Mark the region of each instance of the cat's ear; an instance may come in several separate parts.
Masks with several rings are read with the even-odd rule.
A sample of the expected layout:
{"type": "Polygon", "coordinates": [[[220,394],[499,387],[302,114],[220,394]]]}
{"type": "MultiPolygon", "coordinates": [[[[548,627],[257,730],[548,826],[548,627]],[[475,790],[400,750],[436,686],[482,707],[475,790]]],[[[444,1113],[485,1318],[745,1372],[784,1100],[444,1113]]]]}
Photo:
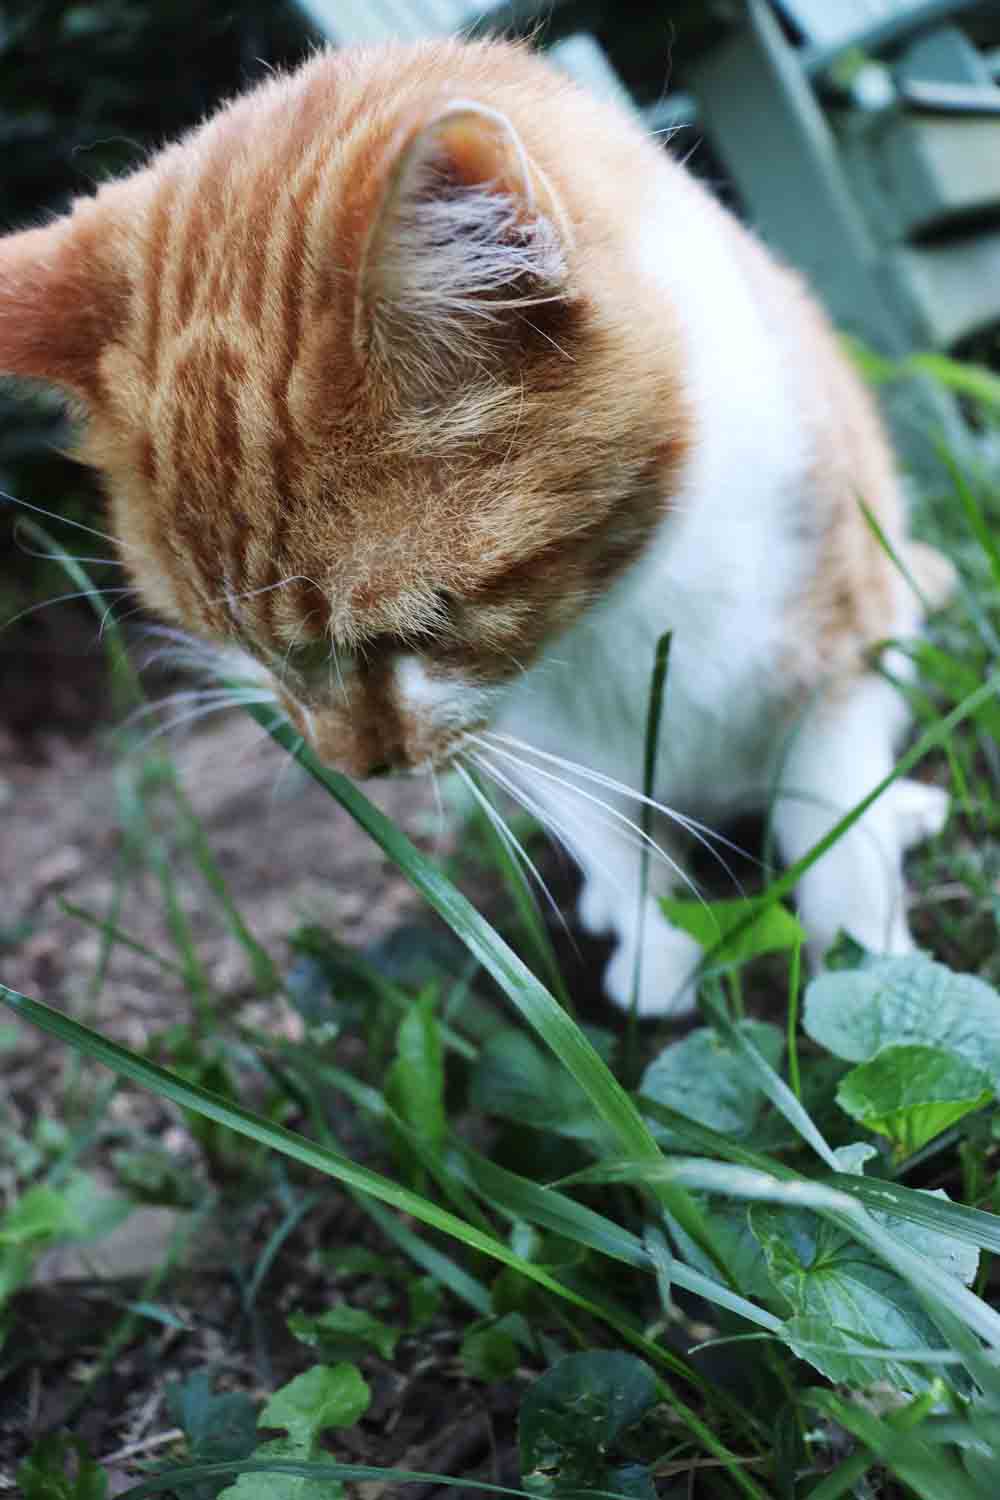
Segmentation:
{"type": "Polygon", "coordinates": [[[106,341],[114,294],[102,275],[95,274],[94,262],[68,216],[46,227],[0,236],[0,373],[52,382],[85,397],[93,392],[99,355],[106,341]]]}
{"type": "Polygon", "coordinates": [[[498,111],[471,101],[453,100],[436,107],[400,135],[389,153],[379,201],[363,250],[355,313],[356,347],[434,379],[472,358],[478,362],[522,329],[533,308],[569,297],[567,256],[572,244],[567,219],[549,182],[531,160],[511,123],[498,111]]]}

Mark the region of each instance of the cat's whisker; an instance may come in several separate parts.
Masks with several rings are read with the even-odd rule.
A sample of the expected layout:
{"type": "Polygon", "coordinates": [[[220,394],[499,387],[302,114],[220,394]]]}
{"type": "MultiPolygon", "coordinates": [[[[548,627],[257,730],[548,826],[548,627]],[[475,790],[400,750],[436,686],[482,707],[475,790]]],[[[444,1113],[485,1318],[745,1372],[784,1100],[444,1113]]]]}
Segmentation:
{"type": "MultiPolygon", "coordinates": [[[[202,594],[200,587],[198,590],[203,608],[207,609],[220,604],[225,605],[232,611],[233,605],[240,600],[253,598],[287,587],[296,582],[307,582],[318,588],[315,581],[303,575],[292,575],[275,583],[231,595],[227,593],[216,596],[202,594]]],[[[120,617],[120,624],[142,612],[143,606],[139,607],[120,617]]]]}
{"type": "Polygon", "coordinates": [[[566,791],[592,804],[636,835],[652,856],[664,863],[681,883],[686,886],[699,902],[704,899],[696,884],[679,863],[664,851],[660,845],[643,830],[639,824],[591,793],[560,776],[539,766],[533,766],[501,746],[485,741],[481,736],[469,735],[470,741],[486,745],[494,755],[499,755],[516,765],[523,773],[538,776],[561,787],[566,791]]]}
{"type": "Polygon", "coordinates": [[[75,591],[41,601],[26,608],[4,622],[2,628],[6,629],[45,608],[81,598],[102,598],[111,594],[120,595],[134,595],[138,591],[133,587],[124,587],[108,589],[96,588],[75,591]]]}
{"type": "MultiPolygon", "coordinates": [[[[315,580],[304,575],[298,574],[283,578],[274,583],[236,593],[231,595],[232,600],[236,602],[261,596],[289,586],[294,583],[305,582],[318,589],[321,587],[315,580]]],[[[212,603],[229,603],[231,598],[228,594],[208,601],[212,603]]]]}
{"type": "MultiPolygon", "coordinates": [[[[580,818],[569,815],[571,822],[584,831],[578,835],[560,819],[568,815],[564,805],[558,819],[551,807],[541,803],[522,786],[478,752],[471,752],[465,757],[506,792],[517,804],[524,807],[546,832],[555,849],[567,852],[579,864],[583,865],[585,849],[587,863],[613,881],[614,875],[607,865],[588,850],[585,829],[580,818]]],[[[621,835],[628,841],[628,835],[621,835]]],[[[598,817],[595,822],[602,822],[598,817]]]]}
{"type": "Polygon", "coordinates": [[[565,917],[540,872],[499,811],[481,789],[465,766],[456,760],[455,769],[485,815],[515,863],[519,860],[522,866],[534,880],[560,924],[569,936],[569,930],[565,917]]]}
{"type": "Polygon", "coordinates": [[[739,881],[728,864],[712,845],[717,843],[757,865],[761,865],[749,852],[706,824],[662,803],[607,775],[560,756],[539,749],[513,736],[487,730],[483,732],[485,739],[537,757],[631,800],[648,806],[683,829],[701,844],[720,864],[738,887],[739,881]]]}
{"type": "Polygon", "coordinates": [[[218,677],[223,669],[225,652],[205,641],[176,628],[150,623],[140,629],[141,635],[163,640],[168,644],[149,655],[143,665],[147,667],[160,662],[210,672],[214,679],[218,677]]]}
{"type": "MultiPolygon", "coordinates": [[[[565,349],[550,335],[527,318],[521,319],[530,329],[548,342],[562,356],[571,363],[577,363],[576,358],[565,349]]],[[[536,304],[546,302],[554,302],[564,300],[560,297],[550,297],[542,299],[536,299],[536,304]]],[[[530,303],[512,304],[512,306],[534,305],[530,303]]]]}
{"type": "Polygon", "coordinates": [[[227,703],[240,704],[247,701],[255,701],[256,695],[252,696],[248,693],[234,692],[228,688],[200,689],[180,690],[163,698],[140,705],[129,714],[125,720],[123,727],[127,728],[150,716],[187,703],[213,704],[222,704],[227,703]]]}
{"type": "Polygon", "coordinates": [[[438,818],[438,828],[435,843],[435,853],[439,855],[443,847],[446,834],[446,817],[438,772],[436,767],[432,764],[427,767],[432,786],[438,818]]]}
{"type": "Polygon", "coordinates": [[[339,657],[335,643],[331,640],[330,660],[331,664],[331,697],[332,695],[332,673],[335,669],[337,679],[345,706],[349,703],[347,691],[339,657]]]}
{"type": "MultiPolygon", "coordinates": [[[[550,811],[549,805],[532,798],[530,807],[526,790],[478,752],[471,752],[476,764],[494,779],[499,779],[507,791],[548,828],[549,824],[559,847],[567,851],[579,864],[594,863],[588,842],[588,837],[594,826],[611,830],[619,841],[641,852],[643,848],[642,842],[596,810],[582,808],[556,789],[550,788],[547,796],[558,800],[560,817],[567,818],[580,834],[568,833],[550,811]]],[[[603,872],[613,879],[612,873],[606,865],[599,865],[603,872]]]]}
{"type": "Polygon", "coordinates": [[[59,553],[54,553],[50,550],[38,550],[25,544],[20,537],[21,521],[14,526],[13,539],[22,555],[41,560],[62,560],[83,565],[99,565],[123,568],[127,565],[120,559],[108,556],[88,555],[75,555],[61,549],[59,553]]]}
{"type": "Polygon", "coordinates": [[[278,770],[271,789],[270,798],[270,806],[272,813],[276,805],[278,796],[285,780],[298,765],[298,755],[305,743],[305,736],[298,734],[278,770]]]}
{"type": "Polygon", "coordinates": [[[115,546],[124,551],[142,551],[138,548],[130,546],[121,539],[100,530],[19,498],[5,491],[0,491],[0,501],[32,511],[60,523],[88,533],[115,546]]]}
{"type": "Polygon", "coordinates": [[[256,698],[235,698],[228,694],[224,699],[203,704],[164,723],[159,725],[134,747],[136,753],[141,753],[158,739],[165,738],[186,724],[190,724],[231,707],[254,703],[260,705],[266,705],[274,701],[270,695],[262,695],[256,698]]]}

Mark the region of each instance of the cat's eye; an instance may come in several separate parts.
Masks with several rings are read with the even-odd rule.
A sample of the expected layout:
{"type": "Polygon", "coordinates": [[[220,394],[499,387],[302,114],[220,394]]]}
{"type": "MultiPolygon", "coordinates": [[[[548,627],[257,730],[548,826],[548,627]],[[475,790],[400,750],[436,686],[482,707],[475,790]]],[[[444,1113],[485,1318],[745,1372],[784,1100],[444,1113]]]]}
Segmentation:
{"type": "Polygon", "coordinates": [[[315,640],[293,645],[286,653],[284,659],[288,666],[297,673],[307,676],[322,669],[332,660],[333,652],[330,640],[325,637],[315,640]]]}

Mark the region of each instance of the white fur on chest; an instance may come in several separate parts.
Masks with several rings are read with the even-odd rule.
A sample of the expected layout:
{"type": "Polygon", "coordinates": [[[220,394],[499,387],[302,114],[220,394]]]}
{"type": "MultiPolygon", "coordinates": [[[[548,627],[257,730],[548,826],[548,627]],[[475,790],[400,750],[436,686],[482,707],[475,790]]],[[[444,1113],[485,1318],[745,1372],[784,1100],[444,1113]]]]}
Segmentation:
{"type": "Polygon", "coordinates": [[[657,791],[679,806],[721,811],[767,792],[767,769],[762,759],[785,688],[779,674],[788,603],[800,585],[809,562],[796,520],[803,503],[810,458],[780,330],[766,325],[730,255],[716,217],[695,195],[680,218],[672,195],[644,206],[633,244],[641,271],[661,283],[682,323],[685,374],[695,427],[694,443],[671,514],[643,558],[593,611],[556,644],[514,690],[505,708],[503,727],[531,742],[636,785],[640,774],[645,711],[656,640],[667,629],[673,636],[657,791]]]}

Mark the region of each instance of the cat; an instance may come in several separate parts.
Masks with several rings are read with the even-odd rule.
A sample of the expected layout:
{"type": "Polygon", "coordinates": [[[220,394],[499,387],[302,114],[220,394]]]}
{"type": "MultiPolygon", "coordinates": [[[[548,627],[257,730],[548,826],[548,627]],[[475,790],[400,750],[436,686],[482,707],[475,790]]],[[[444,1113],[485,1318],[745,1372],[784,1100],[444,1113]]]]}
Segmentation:
{"type": "MultiPolygon", "coordinates": [[[[218,648],[222,669],[259,680],[322,759],[354,776],[472,762],[566,835],[582,866],[581,922],[618,939],[605,979],[612,1000],[627,1004],[642,930],[642,1014],[689,1009],[700,948],[658,914],[655,898],[684,881],[683,845],[664,827],[640,924],[635,799],[655,641],[669,628],[673,641],[655,792],[680,812],[679,833],[770,802],[779,851],[794,862],[889,771],[908,717],[903,695],[876,671],[879,644],[919,630],[923,600],[944,600],[950,565],[907,535],[899,480],[875,409],[806,288],[624,112],[590,96],[522,44],[448,40],[321,52],[292,74],[270,78],[129,176],[107,183],[52,223],[0,239],[0,370],[64,387],[83,421],[80,457],[102,473],[123,558],[148,606],[218,648]],[[914,581],[916,591],[873,534],[862,501],[914,581]]],[[[908,952],[902,852],[941,828],[949,805],[942,789],[899,779],[800,882],[798,906],[816,956],[844,929],[871,951],[908,952]]]]}

